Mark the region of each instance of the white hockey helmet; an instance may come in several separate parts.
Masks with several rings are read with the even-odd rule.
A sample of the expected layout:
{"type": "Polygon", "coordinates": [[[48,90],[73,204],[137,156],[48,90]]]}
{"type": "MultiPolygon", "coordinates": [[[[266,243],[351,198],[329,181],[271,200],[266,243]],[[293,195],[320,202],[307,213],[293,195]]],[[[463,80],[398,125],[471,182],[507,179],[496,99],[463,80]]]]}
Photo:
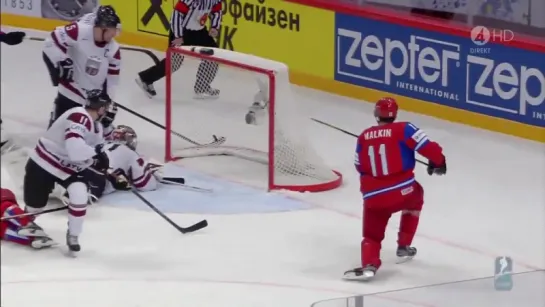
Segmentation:
{"type": "Polygon", "coordinates": [[[136,150],[137,144],[137,137],[136,133],[134,129],[128,126],[124,125],[119,125],[113,130],[112,134],[112,138],[113,142],[120,143],[125,145],[133,150],[136,150]]]}

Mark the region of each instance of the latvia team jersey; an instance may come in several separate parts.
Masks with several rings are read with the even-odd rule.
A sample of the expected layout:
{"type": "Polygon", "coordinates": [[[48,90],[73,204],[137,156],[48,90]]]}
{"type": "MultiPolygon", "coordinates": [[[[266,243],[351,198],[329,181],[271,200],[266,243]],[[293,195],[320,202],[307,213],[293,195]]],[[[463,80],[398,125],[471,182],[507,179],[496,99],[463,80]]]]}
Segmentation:
{"type": "MultiPolygon", "coordinates": [[[[155,190],[157,187],[157,180],[153,174],[152,170],[148,167],[148,163],[136,152],[125,145],[114,142],[106,144],[104,148],[110,160],[110,168],[114,169],[114,174],[122,174],[127,177],[133,186],[139,190],[146,191],[155,190]]],[[[108,181],[104,194],[108,194],[114,191],[114,189],[108,181]]]]}
{"type": "Polygon", "coordinates": [[[121,66],[121,58],[120,47],[116,41],[112,40],[108,43],[96,43],[94,37],[94,31],[93,14],[88,14],[83,17],[77,22],[62,26],[56,28],[46,40],[43,51],[52,63],[58,63],[69,58],[74,62],[74,73],[73,82],[61,82],[58,87],[59,93],[77,103],[85,105],[86,91],[97,89],[105,90],[112,99],[115,93],[115,88],[119,81],[119,77],[121,66]]]}
{"type": "Polygon", "coordinates": [[[61,115],[52,125],[39,140],[34,150],[30,152],[29,157],[42,168],[58,178],[64,180],[77,173],[81,172],[93,163],[93,158],[96,154],[94,147],[104,142],[102,125],[99,121],[94,121],[85,108],[81,107],[77,107],[69,110],[61,115]]]}

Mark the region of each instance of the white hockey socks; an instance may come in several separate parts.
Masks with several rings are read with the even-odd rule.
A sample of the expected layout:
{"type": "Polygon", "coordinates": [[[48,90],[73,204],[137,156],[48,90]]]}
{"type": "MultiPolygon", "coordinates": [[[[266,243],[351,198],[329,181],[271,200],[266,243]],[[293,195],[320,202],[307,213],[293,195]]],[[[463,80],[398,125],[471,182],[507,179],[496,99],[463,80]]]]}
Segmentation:
{"type": "Polygon", "coordinates": [[[86,211],[88,199],[87,187],[85,183],[79,182],[74,182],[68,186],[67,190],[69,197],[70,202],[68,206],[68,233],[72,236],[78,236],[82,233],[84,218],[86,214],[86,211]]]}

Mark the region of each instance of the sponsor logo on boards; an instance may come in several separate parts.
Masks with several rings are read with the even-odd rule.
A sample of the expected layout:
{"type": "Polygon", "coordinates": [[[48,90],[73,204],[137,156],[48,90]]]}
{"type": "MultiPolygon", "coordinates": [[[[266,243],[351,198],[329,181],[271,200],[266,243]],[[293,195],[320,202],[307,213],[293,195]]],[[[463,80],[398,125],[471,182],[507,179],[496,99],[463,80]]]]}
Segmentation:
{"type": "Polygon", "coordinates": [[[516,121],[537,126],[545,126],[545,62],[541,53],[491,43],[489,39],[486,43],[491,50],[488,54],[472,54],[470,49],[476,47],[473,39],[400,26],[337,13],[336,24],[336,37],[335,80],[384,91],[487,115],[516,121]]]}

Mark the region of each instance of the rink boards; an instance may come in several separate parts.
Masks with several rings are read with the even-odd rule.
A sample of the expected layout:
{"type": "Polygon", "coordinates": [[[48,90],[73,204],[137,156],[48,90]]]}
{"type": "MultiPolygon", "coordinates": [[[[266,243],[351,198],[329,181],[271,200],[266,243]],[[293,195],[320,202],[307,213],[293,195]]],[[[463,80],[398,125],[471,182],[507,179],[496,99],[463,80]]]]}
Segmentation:
{"type": "MultiPolygon", "coordinates": [[[[410,111],[545,143],[545,62],[541,61],[545,48],[542,43],[530,43],[516,38],[509,42],[492,42],[479,46],[471,40],[469,30],[436,25],[421,21],[358,9],[350,11],[333,5],[321,5],[309,0],[275,1],[244,0],[240,1],[224,1],[223,25],[218,39],[219,47],[252,54],[286,63],[290,68],[290,78],[293,83],[371,102],[387,95],[397,98],[403,110],[410,111]],[[426,52],[413,52],[413,45],[426,52]]],[[[115,7],[123,23],[123,30],[119,41],[125,44],[165,51],[168,22],[174,1],[163,1],[159,6],[150,6],[149,1],[136,1],[136,5],[128,6],[124,0],[104,0],[100,4],[110,4],[115,7]]],[[[2,14],[2,24],[48,31],[64,21],[24,16],[18,15],[2,14]]]]}
{"type": "Polygon", "coordinates": [[[545,282],[545,271],[533,271],[535,272],[520,273],[504,276],[498,275],[493,277],[477,279],[409,289],[392,291],[381,293],[340,298],[316,302],[310,307],[375,307],[430,306],[445,307],[478,306],[486,307],[490,306],[499,307],[509,307],[521,305],[529,307],[541,307],[545,301],[545,295],[541,287],[545,282]],[[502,289],[500,280],[506,277],[511,279],[512,290],[502,289]]]}

